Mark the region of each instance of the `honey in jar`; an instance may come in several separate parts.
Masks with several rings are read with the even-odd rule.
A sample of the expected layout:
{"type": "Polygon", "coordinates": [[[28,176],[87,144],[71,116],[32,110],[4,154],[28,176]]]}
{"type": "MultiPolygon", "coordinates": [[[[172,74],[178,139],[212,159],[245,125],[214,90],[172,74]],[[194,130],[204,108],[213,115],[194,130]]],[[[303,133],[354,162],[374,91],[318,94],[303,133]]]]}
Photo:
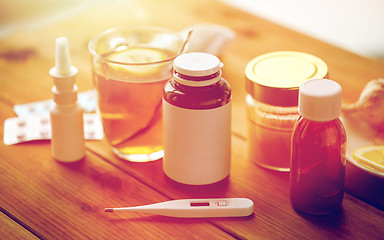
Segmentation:
{"type": "Polygon", "coordinates": [[[290,153],[292,129],[299,116],[297,108],[298,104],[298,91],[300,84],[309,79],[315,79],[326,78],[328,74],[328,68],[324,61],[317,57],[307,53],[291,51],[279,51],[261,55],[255,58],[248,63],[245,70],[247,97],[246,95],[248,130],[248,140],[249,144],[248,149],[250,159],[260,166],[269,169],[278,171],[289,172],[290,166],[290,153]]]}

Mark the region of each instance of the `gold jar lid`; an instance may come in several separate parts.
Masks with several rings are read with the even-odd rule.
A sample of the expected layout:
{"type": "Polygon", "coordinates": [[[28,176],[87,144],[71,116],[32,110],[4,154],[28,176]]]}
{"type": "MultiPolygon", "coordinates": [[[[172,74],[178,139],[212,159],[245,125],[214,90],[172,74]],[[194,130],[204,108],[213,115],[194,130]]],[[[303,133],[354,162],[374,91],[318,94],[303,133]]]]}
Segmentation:
{"type": "Polygon", "coordinates": [[[279,51],[265,54],[259,56],[250,61],[245,68],[246,82],[246,90],[257,101],[276,106],[297,106],[298,102],[298,91],[300,84],[309,79],[317,79],[326,78],[328,74],[328,68],[324,61],[317,57],[307,53],[291,51],[279,51]]]}

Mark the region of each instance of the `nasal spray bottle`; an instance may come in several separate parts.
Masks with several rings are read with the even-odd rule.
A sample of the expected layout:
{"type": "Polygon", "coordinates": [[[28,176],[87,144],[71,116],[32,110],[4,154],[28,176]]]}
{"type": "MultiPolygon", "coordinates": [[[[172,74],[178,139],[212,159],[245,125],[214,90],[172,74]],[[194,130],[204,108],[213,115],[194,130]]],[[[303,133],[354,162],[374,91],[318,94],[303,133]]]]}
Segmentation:
{"type": "Polygon", "coordinates": [[[50,110],[52,134],[51,142],[52,154],[55,159],[62,162],[74,162],[83,158],[85,154],[85,145],[83,123],[83,110],[77,102],[77,87],[75,84],[75,77],[78,72],[77,68],[71,65],[70,56],[67,38],[61,37],[56,39],[56,54],[55,65],[49,72],[54,81],[54,85],[52,89],[54,101],[50,110]]]}

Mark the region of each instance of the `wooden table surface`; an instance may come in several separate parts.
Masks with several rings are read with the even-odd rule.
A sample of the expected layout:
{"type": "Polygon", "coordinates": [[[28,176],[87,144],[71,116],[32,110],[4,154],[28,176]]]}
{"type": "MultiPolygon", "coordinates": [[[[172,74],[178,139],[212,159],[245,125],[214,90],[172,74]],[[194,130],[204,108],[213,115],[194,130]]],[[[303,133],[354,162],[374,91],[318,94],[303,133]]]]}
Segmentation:
{"type": "Polygon", "coordinates": [[[87,45],[93,35],[110,27],[141,24],[162,26],[179,31],[192,24],[209,22],[224,25],[235,31],[237,36],[225,49],[220,57],[224,65],[224,77],[230,82],[233,93],[232,160],[231,174],[227,180],[208,186],[185,186],[169,180],[163,173],[161,160],[150,163],[130,163],[116,158],[105,141],[88,141],[85,160],[75,164],[61,164],[52,159],[49,141],[30,142],[9,146],[0,143],[0,239],[234,239],[384,239],[384,180],[368,174],[348,163],[346,181],[346,192],[342,210],[331,215],[318,217],[297,214],[290,206],[288,182],[289,174],[268,171],[258,167],[247,157],[247,129],[246,124],[244,67],[251,59],[261,54],[278,50],[294,50],[307,52],[322,58],[329,66],[330,78],[340,83],[343,88],[343,102],[352,102],[357,99],[365,83],[372,79],[384,77],[384,62],[362,57],[232,8],[219,2],[202,0],[161,0],[133,0],[90,3],[73,11],[24,27],[20,27],[0,40],[0,121],[15,116],[13,105],[51,98],[52,81],[48,73],[54,62],[54,50],[55,38],[65,35],[69,39],[73,64],[80,69],[77,82],[80,91],[92,89],[90,62],[87,45]],[[242,218],[179,219],[145,214],[126,213],[122,214],[107,214],[103,212],[104,207],[143,205],[173,199],[216,197],[247,197],[255,202],[254,215],[242,218]]]}

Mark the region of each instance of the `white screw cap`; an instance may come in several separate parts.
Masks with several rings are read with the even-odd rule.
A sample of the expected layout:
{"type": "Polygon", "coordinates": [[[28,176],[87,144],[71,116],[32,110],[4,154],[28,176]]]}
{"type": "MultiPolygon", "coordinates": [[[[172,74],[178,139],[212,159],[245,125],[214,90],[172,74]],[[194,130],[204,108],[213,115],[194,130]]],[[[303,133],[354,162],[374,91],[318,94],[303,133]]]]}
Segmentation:
{"type": "Polygon", "coordinates": [[[174,63],[174,70],[179,73],[185,75],[198,77],[201,76],[207,76],[213,74],[217,72],[221,69],[223,65],[220,61],[219,58],[211,54],[199,52],[192,52],[190,53],[186,53],[179,56],[175,58],[174,63]]]}
{"type": "Polygon", "coordinates": [[[314,121],[318,121],[322,122],[334,120],[340,116],[341,112],[342,91],[341,86],[337,83],[331,80],[327,79],[312,79],[306,81],[300,85],[299,90],[299,95],[298,110],[300,115],[309,120],[314,121]]]}

